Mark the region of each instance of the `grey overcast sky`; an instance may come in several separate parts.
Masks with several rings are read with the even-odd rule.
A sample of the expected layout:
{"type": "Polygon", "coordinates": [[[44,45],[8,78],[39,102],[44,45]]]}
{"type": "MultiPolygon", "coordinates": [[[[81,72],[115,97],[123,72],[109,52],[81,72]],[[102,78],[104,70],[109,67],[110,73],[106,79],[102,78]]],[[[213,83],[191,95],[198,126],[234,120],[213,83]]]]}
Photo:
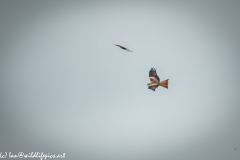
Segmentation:
{"type": "Polygon", "coordinates": [[[240,54],[240,1],[182,1],[83,1],[26,1],[0,0],[0,152],[24,153],[39,152],[54,154],[66,153],[66,160],[240,160],[240,54]],[[169,89],[158,87],[155,92],[147,89],[148,73],[151,67],[155,67],[161,80],[169,79],[169,89]],[[119,44],[127,47],[134,52],[127,52],[113,45],[119,44]]]}

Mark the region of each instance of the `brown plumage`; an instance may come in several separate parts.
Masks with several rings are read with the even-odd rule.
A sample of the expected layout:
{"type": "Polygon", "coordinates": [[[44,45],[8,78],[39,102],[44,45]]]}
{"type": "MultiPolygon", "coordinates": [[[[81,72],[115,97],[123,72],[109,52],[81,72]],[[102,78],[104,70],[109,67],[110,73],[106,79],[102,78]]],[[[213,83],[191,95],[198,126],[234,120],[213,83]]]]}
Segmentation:
{"type": "Polygon", "coordinates": [[[125,50],[129,52],[129,51],[132,52],[132,51],[127,48],[120,45],[118,45],[114,44],[119,47],[120,47],[120,48],[125,50]]]}
{"type": "Polygon", "coordinates": [[[156,69],[155,68],[151,68],[150,72],[149,70],[149,75],[150,83],[146,84],[148,85],[148,89],[152,89],[154,92],[155,90],[158,86],[160,86],[164,87],[168,89],[168,81],[169,79],[162,81],[161,82],[156,72],[156,69]]]}

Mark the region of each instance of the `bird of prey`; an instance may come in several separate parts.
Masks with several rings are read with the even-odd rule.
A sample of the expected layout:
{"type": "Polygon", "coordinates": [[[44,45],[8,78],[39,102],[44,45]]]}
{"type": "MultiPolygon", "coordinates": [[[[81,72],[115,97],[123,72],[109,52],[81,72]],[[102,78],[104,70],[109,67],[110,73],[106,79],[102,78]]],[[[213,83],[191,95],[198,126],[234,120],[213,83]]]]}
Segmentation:
{"type": "Polygon", "coordinates": [[[149,75],[150,83],[146,84],[148,85],[148,89],[150,89],[154,91],[155,91],[155,90],[158,86],[162,86],[163,87],[168,88],[168,81],[169,79],[162,81],[161,82],[156,72],[156,69],[155,68],[151,68],[150,72],[149,70],[149,75]]]}
{"type": "Polygon", "coordinates": [[[132,52],[131,50],[127,49],[127,48],[120,45],[118,45],[114,44],[119,47],[120,47],[120,48],[125,50],[129,52],[129,51],[132,52]]]}

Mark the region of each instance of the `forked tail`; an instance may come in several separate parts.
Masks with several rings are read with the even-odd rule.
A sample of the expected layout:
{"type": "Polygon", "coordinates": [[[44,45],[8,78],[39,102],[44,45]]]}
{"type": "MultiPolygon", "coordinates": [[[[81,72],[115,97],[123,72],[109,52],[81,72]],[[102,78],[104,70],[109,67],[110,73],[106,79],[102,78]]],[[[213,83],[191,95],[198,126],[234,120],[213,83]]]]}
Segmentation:
{"type": "Polygon", "coordinates": [[[159,85],[163,87],[168,88],[168,80],[170,79],[165,80],[160,82],[159,81],[159,85]]]}

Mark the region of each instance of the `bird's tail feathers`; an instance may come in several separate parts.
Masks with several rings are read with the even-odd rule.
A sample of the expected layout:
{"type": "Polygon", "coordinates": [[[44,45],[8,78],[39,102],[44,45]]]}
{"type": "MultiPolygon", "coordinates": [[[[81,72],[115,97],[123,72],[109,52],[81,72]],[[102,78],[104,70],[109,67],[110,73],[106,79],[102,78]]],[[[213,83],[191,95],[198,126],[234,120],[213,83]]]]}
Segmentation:
{"type": "Polygon", "coordinates": [[[159,85],[168,89],[168,80],[170,79],[165,80],[160,82],[159,81],[159,85]]]}

